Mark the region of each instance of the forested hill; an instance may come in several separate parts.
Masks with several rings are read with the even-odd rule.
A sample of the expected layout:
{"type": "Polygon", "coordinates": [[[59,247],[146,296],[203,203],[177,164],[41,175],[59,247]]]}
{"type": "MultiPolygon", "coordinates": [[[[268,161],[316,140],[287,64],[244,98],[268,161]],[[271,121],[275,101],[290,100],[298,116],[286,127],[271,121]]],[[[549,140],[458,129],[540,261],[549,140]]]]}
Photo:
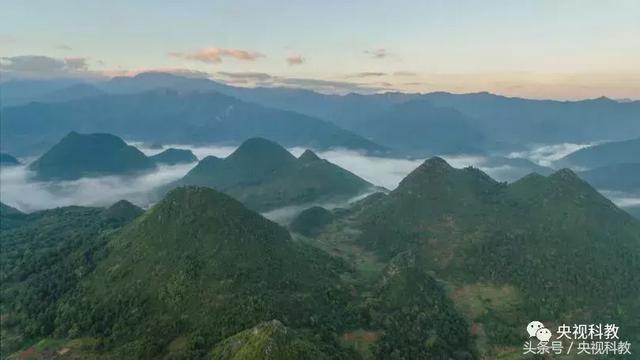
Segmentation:
{"type": "Polygon", "coordinates": [[[182,187],[172,191],[160,202],[142,214],[129,204],[120,202],[109,209],[71,207],[27,215],[23,222],[2,233],[2,256],[3,268],[10,269],[2,283],[3,356],[44,356],[60,352],[80,358],[134,359],[156,359],[160,357],[237,359],[269,348],[277,358],[346,359],[386,358],[390,356],[477,359],[466,322],[446,297],[445,289],[409,257],[398,257],[373,281],[363,281],[354,266],[344,259],[330,255],[304,241],[293,240],[285,229],[267,220],[228,196],[208,188],[182,187]],[[402,342],[417,326],[420,330],[407,342],[402,342]],[[47,277],[56,274],[53,282],[47,277]]]}
{"type": "Polygon", "coordinates": [[[247,140],[227,158],[221,159],[210,156],[201,160],[194,168],[181,179],[169,186],[193,185],[210,187],[231,195],[252,209],[263,211],[290,205],[297,205],[321,201],[345,200],[360,194],[373,186],[351,172],[320,158],[308,149],[298,159],[277,143],[261,138],[253,138],[247,140]]]}
{"type": "Polygon", "coordinates": [[[491,344],[517,344],[518,328],[515,324],[530,318],[555,319],[580,322],[611,321],[624,322],[628,330],[637,336],[640,332],[633,320],[640,314],[640,239],[640,222],[621,210],[569,170],[560,170],[547,177],[533,174],[509,185],[495,181],[475,168],[455,169],[438,157],[428,160],[404,179],[395,191],[367,204],[359,217],[361,234],[358,243],[386,258],[408,249],[420,253],[425,267],[450,284],[454,301],[462,308],[472,306],[469,301],[474,302],[501,292],[506,296],[498,303],[482,305],[484,311],[469,313],[469,320],[482,324],[491,344]]]}
{"type": "Polygon", "coordinates": [[[29,165],[29,169],[35,172],[35,177],[39,180],[74,180],[84,177],[94,177],[112,175],[131,175],[152,170],[156,167],[155,163],[135,147],[127,144],[119,137],[109,134],[98,133],[94,134],[82,134],[72,131],[64,137],[55,145],[35,161],[29,165]]]}

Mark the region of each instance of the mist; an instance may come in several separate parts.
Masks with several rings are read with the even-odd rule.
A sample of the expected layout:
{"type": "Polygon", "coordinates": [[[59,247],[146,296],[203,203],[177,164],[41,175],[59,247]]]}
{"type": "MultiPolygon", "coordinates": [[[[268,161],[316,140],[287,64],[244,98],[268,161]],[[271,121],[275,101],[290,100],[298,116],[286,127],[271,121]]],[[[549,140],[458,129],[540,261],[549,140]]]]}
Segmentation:
{"type": "MultiPolygon", "coordinates": [[[[126,199],[141,207],[147,207],[157,201],[156,188],[182,178],[196,163],[182,165],[160,166],[155,171],[136,176],[123,177],[117,176],[109,176],[51,183],[34,181],[26,165],[11,167],[3,167],[0,173],[0,197],[2,202],[26,212],[71,205],[94,206],[107,206],[121,199],[126,199]]],[[[350,171],[375,185],[391,190],[395,189],[402,179],[422,163],[425,159],[386,158],[366,155],[352,150],[333,149],[325,151],[316,151],[318,156],[350,171]]],[[[491,157],[456,155],[458,156],[441,156],[454,167],[459,168],[470,166],[479,168],[498,181],[514,181],[531,172],[530,168],[497,163],[491,157]]],[[[576,149],[588,146],[583,144],[561,144],[557,145],[546,145],[526,153],[510,154],[513,158],[521,157],[529,159],[539,164],[551,163],[576,149]]],[[[200,159],[210,155],[223,158],[232,153],[237,148],[233,146],[194,146],[179,144],[166,145],[161,149],[152,149],[142,143],[128,142],[137,147],[147,155],[154,155],[170,147],[191,150],[200,159]]],[[[286,222],[302,210],[310,206],[319,205],[330,208],[347,206],[352,200],[339,203],[309,204],[273,210],[265,214],[268,218],[286,222]]],[[[640,194],[632,194],[602,191],[601,192],[620,207],[640,207],[640,194]]],[[[295,156],[301,155],[305,149],[296,147],[288,150],[295,156]]]]}
{"type": "Polygon", "coordinates": [[[512,152],[506,156],[510,158],[521,158],[529,160],[538,165],[552,167],[554,162],[574,152],[587,147],[595,145],[602,142],[596,142],[592,143],[581,144],[571,143],[566,143],[547,145],[543,145],[537,144],[529,146],[529,150],[518,152],[512,152]]]}
{"type": "Polygon", "coordinates": [[[381,189],[372,188],[370,190],[351,198],[341,201],[312,202],[304,204],[283,207],[262,213],[263,216],[270,220],[287,226],[298,214],[304,210],[314,206],[320,206],[326,209],[330,210],[338,208],[346,208],[355,202],[359,201],[380,190],[381,189]]]}
{"type": "Polygon", "coordinates": [[[84,178],[72,181],[50,182],[38,182],[33,180],[33,173],[25,166],[3,167],[0,173],[0,197],[3,203],[14,207],[24,212],[30,212],[45,209],[71,205],[92,206],[108,206],[123,198],[139,206],[146,207],[157,200],[154,190],[161,185],[167,184],[184,176],[196,163],[191,164],[168,166],[159,166],[155,171],[135,176],[109,176],[93,178],[84,178]]]}

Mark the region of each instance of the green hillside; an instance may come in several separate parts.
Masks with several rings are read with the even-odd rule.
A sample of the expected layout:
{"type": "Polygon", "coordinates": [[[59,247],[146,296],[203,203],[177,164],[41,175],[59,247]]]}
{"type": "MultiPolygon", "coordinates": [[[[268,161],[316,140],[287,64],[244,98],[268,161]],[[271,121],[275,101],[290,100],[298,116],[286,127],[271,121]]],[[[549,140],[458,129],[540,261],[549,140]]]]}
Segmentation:
{"type": "Polygon", "coordinates": [[[197,157],[193,154],[191,150],[185,149],[180,149],[170,148],[148,158],[159,164],[174,165],[184,163],[190,163],[198,161],[197,157]]]}
{"type": "Polygon", "coordinates": [[[510,185],[496,182],[480,171],[472,168],[454,169],[438,157],[428,160],[403,180],[397,189],[364,209],[359,217],[361,234],[357,243],[387,259],[402,251],[412,249],[420,254],[424,266],[447,283],[456,306],[483,329],[487,342],[493,346],[517,345],[521,337],[518,325],[532,318],[581,323],[613,321],[626,323],[628,333],[640,334],[640,330],[632,320],[640,314],[640,228],[639,222],[617,207],[569,170],[561,170],[548,177],[532,174],[510,185]]]}
{"type": "Polygon", "coordinates": [[[405,358],[450,358],[471,359],[473,354],[473,346],[468,324],[456,310],[441,284],[425,271],[419,259],[412,252],[404,252],[394,257],[386,267],[375,288],[375,300],[368,304],[370,313],[375,314],[371,322],[383,327],[390,322],[393,326],[388,326],[377,346],[377,358],[393,358],[400,354],[405,358]]]}
{"type": "Polygon", "coordinates": [[[0,202],[0,216],[23,214],[18,210],[10,206],[0,202]]]}
{"type": "Polygon", "coordinates": [[[29,345],[36,339],[52,335],[58,324],[58,302],[75,291],[80,281],[95,268],[96,262],[103,257],[106,240],[111,233],[131,218],[125,220],[110,218],[108,209],[80,207],[67,207],[26,214],[4,211],[0,215],[0,222],[2,226],[0,233],[0,265],[2,272],[0,279],[0,302],[2,358],[14,351],[29,345]]]}
{"type": "Polygon", "coordinates": [[[163,200],[126,227],[110,241],[106,258],[99,263],[94,273],[83,279],[78,296],[67,298],[60,306],[68,310],[58,314],[59,333],[90,335],[104,340],[109,352],[128,358],[153,358],[158,354],[173,351],[176,342],[191,344],[182,350],[187,358],[230,336],[259,322],[276,318],[295,327],[314,327],[317,334],[322,334],[325,324],[334,324],[344,306],[333,306],[335,300],[325,295],[340,289],[333,290],[338,279],[336,273],[343,266],[319,251],[292,241],[286,230],[249,210],[228,196],[207,188],[187,187],[174,190],[163,200]]]}
{"type": "Polygon", "coordinates": [[[8,229],[13,227],[21,223],[24,219],[26,214],[22,213],[22,212],[15,208],[0,202],[0,230],[8,229]]]}
{"type": "Polygon", "coordinates": [[[80,134],[76,132],[70,132],[47,152],[29,166],[30,170],[35,171],[35,177],[39,180],[73,180],[85,177],[92,177],[108,175],[129,175],[154,169],[156,165],[140,151],[136,148],[127,144],[119,137],[108,134],[80,134]]]}
{"type": "Polygon", "coordinates": [[[276,320],[261,323],[254,327],[243,331],[221,342],[215,346],[211,354],[213,359],[224,360],[291,360],[306,359],[311,360],[328,359],[332,358],[322,352],[318,347],[304,338],[294,330],[286,327],[280,322],[276,320]]]}
{"type": "Polygon", "coordinates": [[[303,204],[316,201],[347,199],[365,191],[371,184],[351,173],[325,160],[319,158],[312,152],[308,150],[297,159],[285,149],[276,143],[260,138],[254,138],[246,141],[233,153],[224,159],[209,157],[205,158],[174,186],[185,185],[207,186],[229,194],[252,209],[263,211],[289,205],[303,204]]]}
{"type": "Polygon", "coordinates": [[[8,244],[11,251],[2,254],[3,268],[12,269],[3,280],[3,356],[44,358],[56,354],[80,358],[122,359],[193,358],[237,359],[330,359],[413,358],[417,357],[475,359],[475,351],[468,335],[468,325],[446,296],[446,290],[409,256],[399,256],[368,280],[361,277],[359,265],[347,263],[346,257],[333,257],[304,241],[293,240],[285,229],[250,210],[228,196],[207,188],[181,187],[170,192],[165,199],[134,219],[123,215],[137,208],[122,201],[107,209],[73,207],[41,212],[15,229],[2,232],[3,247],[8,244]],[[128,226],[112,222],[117,218],[128,218],[128,226]]]}
{"type": "MultiPolygon", "coordinates": [[[[315,206],[303,212],[292,224],[293,234],[222,193],[206,187],[186,186],[171,190],[165,198],[146,212],[123,200],[106,209],[70,207],[23,215],[3,206],[0,257],[2,268],[1,302],[3,358],[12,353],[17,358],[64,352],[75,358],[131,359],[301,359],[458,359],[503,358],[521,355],[524,326],[534,318],[552,326],[563,323],[616,323],[629,341],[640,340],[640,300],[640,222],[614,205],[568,169],[545,176],[532,174],[510,184],[497,182],[476,168],[455,169],[440,158],[431,158],[412,172],[389,194],[376,193],[344,209],[327,210],[315,206]]],[[[226,159],[206,158],[194,169],[196,174],[242,175],[240,184],[232,177],[221,176],[219,181],[232,189],[273,183],[280,174],[325,162],[309,151],[297,158],[268,140],[252,139],[226,159]]]]}

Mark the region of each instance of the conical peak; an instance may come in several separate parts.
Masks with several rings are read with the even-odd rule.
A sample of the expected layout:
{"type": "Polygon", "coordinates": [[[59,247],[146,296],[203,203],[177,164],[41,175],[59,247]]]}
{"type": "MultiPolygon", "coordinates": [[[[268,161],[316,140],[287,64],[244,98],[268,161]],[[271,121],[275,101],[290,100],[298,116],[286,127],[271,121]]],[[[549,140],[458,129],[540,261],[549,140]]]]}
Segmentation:
{"type": "Polygon", "coordinates": [[[320,158],[312,151],[307,149],[304,152],[298,159],[303,162],[310,162],[320,160],[320,158]]]}
{"type": "Polygon", "coordinates": [[[431,169],[452,169],[452,168],[445,160],[440,157],[435,156],[428,159],[424,161],[421,167],[425,167],[431,169]]]}
{"type": "Polygon", "coordinates": [[[550,176],[552,178],[560,179],[565,180],[571,180],[571,181],[579,179],[577,175],[571,170],[567,168],[564,168],[557,171],[550,176]]]}
{"type": "Polygon", "coordinates": [[[266,161],[270,163],[295,160],[295,157],[283,147],[275,142],[262,138],[251,138],[242,143],[227,159],[232,161],[239,160],[247,160],[262,163],[266,161]]]}

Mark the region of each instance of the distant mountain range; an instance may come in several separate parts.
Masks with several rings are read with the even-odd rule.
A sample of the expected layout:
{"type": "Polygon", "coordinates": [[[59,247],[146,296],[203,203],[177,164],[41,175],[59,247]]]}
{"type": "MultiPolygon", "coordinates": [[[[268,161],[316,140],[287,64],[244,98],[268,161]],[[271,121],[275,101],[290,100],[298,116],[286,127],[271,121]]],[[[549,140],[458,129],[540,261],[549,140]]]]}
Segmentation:
{"type": "Polygon", "coordinates": [[[555,165],[571,167],[577,170],[580,177],[599,189],[606,190],[611,190],[640,193],[640,138],[615,142],[607,142],[583,148],[568,155],[555,162],[555,165]]]}
{"type": "Polygon", "coordinates": [[[143,141],[195,143],[238,143],[252,136],[266,137],[287,146],[302,146],[318,148],[342,147],[380,153],[385,149],[357,135],[399,147],[395,155],[410,155],[416,152],[434,154],[443,151],[487,151],[517,149],[526,144],[581,143],[606,140],[620,140],[640,135],[640,101],[621,102],[604,98],[579,101],[532,100],[506,97],[487,93],[455,94],[440,92],[425,94],[392,93],[368,95],[351,94],[342,96],[321,94],[306,90],[279,88],[249,88],[235,87],[202,78],[190,78],[160,73],[144,73],[133,77],[121,77],[89,85],[71,81],[13,81],[0,84],[5,112],[3,122],[3,150],[20,155],[48,140],[50,133],[58,131],[109,132],[143,141]],[[157,94],[157,89],[172,89],[179,93],[159,99],[143,93],[151,91],[157,94]],[[407,144],[398,140],[400,135],[411,135],[407,144]],[[134,116],[137,122],[123,123],[134,116]],[[392,130],[388,138],[384,137],[385,130],[392,130]],[[141,126],[150,131],[146,134],[141,131],[141,126]],[[39,105],[27,103],[39,100],[39,105]],[[46,124],[59,125],[55,129],[46,124]]]}
{"type": "Polygon", "coordinates": [[[395,105],[381,114],[353,125],[354,131],[365,135],[378,143],[398,150],[402,153],[417,156],[423,156],[427,154],[442,154],[453,153],[457,154],[472,153],[480,153],[486,148],[485,137],[476,121],[454,109],[437,107],[423,98],[419,98],[395,105]]]}
{"type": "Polygon", "coordinates": [[[319,149],[334,148],[353,149],[373,153],[384,153],[386,149],[362,137],[326,121],[300,114],[256,105],[214,92],[180,93],[175,90],[164,89],[132,94],[94,96],[71,101],[54,103],[31,103],[25,106],[4,108],[1,122],[2,130],[0,137],[3,149],[15,154],[37,154],[68,132],[75,131],[87,133],[106,132],[130,139],[147,142],[194,144],[237,144],[251,137],[265,137],[288,146],[299,146],[319,149]]]}
{"type": "Polygon", "coordinates": [[[253,138],[244,142],[239,148],[226,158],[222,159],[210,156],[203,159],[181,179],[168,187],[194,185],[212,187],[233,196],[252,209],[264,211],[291,205],[298,205],[312,202],[344,200],[363,193],[374,186],[348,171],[318,157],[309,149],[297,159],[283,147],[266,139],[253,138]]]}
{"type": "Polygon", "coordinates": [[[640,158],[638,163],[618,163],[611,165],[606,165],[577,173],[582,178],[598,189],[640,193],[640,158]]]}

